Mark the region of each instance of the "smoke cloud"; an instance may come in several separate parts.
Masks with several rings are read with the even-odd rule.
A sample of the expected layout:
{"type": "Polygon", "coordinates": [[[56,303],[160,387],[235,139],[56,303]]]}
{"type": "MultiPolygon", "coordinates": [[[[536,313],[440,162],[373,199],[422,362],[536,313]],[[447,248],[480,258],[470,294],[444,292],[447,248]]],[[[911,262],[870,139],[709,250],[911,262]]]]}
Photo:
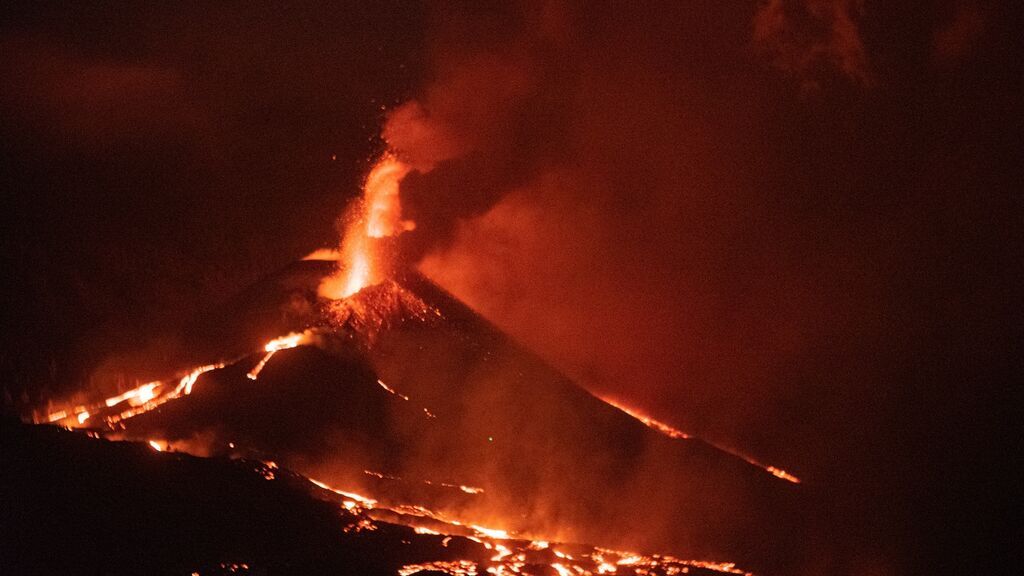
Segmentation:
{"type": "MultiPolygon", "coordinates": [[[[688,405],[672,415],[692,430],[734,444],[750,444],[761,425],[775,427],[766,409],[788,376],[787,367],[828,335],[826,326],[836,318],[829,302],[866,301],[882,289],[871,277],[845,278],[843,287],[830,285],[832,269],[807,270],[807,259],[856,264],[861,257],[840,228],[822,233],[829,207],[815,206],[817,192],[805,184],[798,191],[812,218],[794,218],[784,176],[774,171],[785,145],[772,118],[771,65],[751,44],[766,41],[761,23],[775,7],[665,6],[625,15],[614,9],[551,3],[497,13],[466,8],[432,28],[431,79],[417,98],[388,114],[383,136],[399,155],[419,169],[403,181],[403,203],[419,227],[406,237],[409,251],[426,273],[598,393],[627,396],[646,405],[688,405]],[[707,22],[715,22],[715,39],[708,38],[707,22]]],[[[840,28],[853,20],[838,18],[853,7],[817,4],[807,9],[840,28]]],[[[772,441],[759,438],[754,445],[773,456],[772,441]]],[[[798,43],[784,50],[818,51],[798,43]]]]}
{"type": "MultiPolygon", "coordinates": [[[[967,252],[1001,245],[1009,228],[970,229],[960,217],[993,218],[1006,170],[952,143],[989,142],[1008,95],[971,109],[988,119],[973,127],[955,108],[980,96],[980,89],[928,93],[945,81],[928,75],[932,37],[944,46],[975,41],[973,19],[949,25],[950,5],[912,16],[848,1],[770,2],[758,3],[656,3],[626,12],[611,6],[556,2],[495,10],[444,8],[431,30],[430,78],[415,99],[389,114],[383,134],[391,147],[419,168],[403,181],[403,203],[419,227],[403,240],[422,271],[596,393],[620,399],[694,433],[847,492],[830,506],[890,527],[880,541],[859,521],[825,521],[851,548],[838,569],[870,573],[912,563],[899,541],[915,522],[881,504],[910,487],[880,471],[895,461],[885,447],[901,436],[921,445],[959,409],[919,410],[921,366],[938,357],[952,327],[941,323],[953,302],[992,302],[988,281],[1000,268],[976,267],[967,252]],[[974,239],[968,244],[932,232],[950,226],[974,239]]],[[[922,471],[935,464],[935,455],[898,456],[900,469],[922,471]]],[[[968,394],[964,381],[942,387],[950,395],[968,394]]],[[[1003,328],[992,327],[983,338],[993,343],[1003,328]]]]}

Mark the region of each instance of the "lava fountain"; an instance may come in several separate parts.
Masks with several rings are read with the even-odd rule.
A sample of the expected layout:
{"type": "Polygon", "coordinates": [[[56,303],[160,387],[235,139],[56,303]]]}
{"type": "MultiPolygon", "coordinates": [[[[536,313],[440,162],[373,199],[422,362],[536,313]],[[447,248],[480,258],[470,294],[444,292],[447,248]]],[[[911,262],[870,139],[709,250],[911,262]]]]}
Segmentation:
{"type": "Polygon", "coordinates": [[[326,278],[319,287],[319,292],[322,297],[336,300],[348,297],[365,287],[376,284],[383,280],[391,257],[387,240],[415,227],[415,222],[402,219],[399,192],[400,182],[412,168],[389,152],[381,157],[368,174],[363,187],[363,196],[349,212],[342,239],[340,264],[336,273],[326,278]]]}

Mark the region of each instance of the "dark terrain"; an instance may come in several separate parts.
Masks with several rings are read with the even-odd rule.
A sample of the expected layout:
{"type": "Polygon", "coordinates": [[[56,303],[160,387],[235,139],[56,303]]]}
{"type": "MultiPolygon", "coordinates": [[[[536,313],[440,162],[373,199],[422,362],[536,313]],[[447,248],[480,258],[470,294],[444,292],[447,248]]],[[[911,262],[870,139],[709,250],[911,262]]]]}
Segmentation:
{"type": "MultiPolygon", "coordinates": [[[[108,438],[158,442],[174,450],[246,461],[204,460],[178,455],[153,455],[145,444],[111,444],[19,428],[5,457],[30,463],[15,480],[13,494],[33,494],[12,517],[25,522],[33,510],[74,534],[83,529],[46,510],[52,507],[86,518],[111,515],[109,508],[134,518],[123,525],[156,521],[151,510],[167,515],[158,537],[148,530],[133,531],[134,537],[172,543],[167,550],[194,547],[188,534],[166,537],[162,532],[212,528],[220,538],[197,548],[196,567],[261,550],[272,572],[293,568],[285,560],[297,554],[315,570],[364,554],[362,574],[419,561],[404,555],[359,548],[323,543],[324,534],[337,534],[351,518],[337,518],[319,504],[305,501],[274,521],[296,492],[266,487],[258,471],[263,460],[379,501],[383,510],[423,510],[431,519],[499,527],[519,536],[738,563],[742,568],[784,574],[798,565],[813,514],[814,487],[791,483],[696,438],[670,438],[587,393],[425,278],[409,271],[341,302],[317,299],[315,287],[333,263],[305,260],[263,280],[227,306],[202,316],[189,331],[195,363],[227,361],[225,366],[198,376],[193,393],[106,428],[103,413],[93,414],[87,425],[108,438]],[[256,352],[271,338],[304,329],[310,335],[307,344],[275,353],[255,380],[246,376],[264,355],[256,352]],[[133,454],[118,464],[115,483],[95,478],[78,451],[133,454]],[[36,475],[70,479],[60,495],[48,497],[49,483],[26,487],[36,475]],[[307,548],[291,548],[294,534],[305,534],[297,544],[327,551],[307,558],[307,548]],[[33,446],[53,434],[61,442],[33,446]],[[243,522],[243,533],[221,523],[243,522]],[[268,499],[255,507],[246,499],[268,499]],[[192,504],[213,501],[217,508],[192,504]]],[[[94,550],[93,555],[67,557],[107,562],[122,553],[117,531],[102,530],[104,540],[77,544],[94,550]]],[[[46,523],[29,539],[49,546],[46,523]]],[[[181,566],[156,553],[154,566],[181,566]]],[[[128,563],[150,562],[148,551],[128,563]]],[[[155,543],[126,546],[143,550],[155,543]]]]}
{"type": "MultiPolygon", "coordinates": [[[[0,526],[0,571],[5,574],[66,574],[70,575],[129,574],[278,574],[393,575],[404,569],[406,573],[437,574],[436,567],[502,567],[502,561],[493,559],[499,541],[479,538],[460,526],[449,526],[455,535],[418,534],[410,527],[370,519],[365,511],[346,512],[332,493],[317,488],[301,476],[254,461],[196,457],[179,453],[158,453],[145,444],[107,441],[57,427],[27,425],[5,418],[0,421],[0,526]]],[[[552,548],[541,549],[523,540],[500,540],[523,574],[555,574],[549,563],[561,561],[552,548]]],[[[693,574],[712,574],[716,571],[664,558],[646,557],[635,566],[653,568],[649,574],[676,573],[684,568],[693,574]]],[[[581,546],[564,546],[584,567],[595,568],[590,558],[601,552],[581,546]]],[[[630,559],[617,572],[633,573],[630,559]]],[[[602,558],[617,558],[605,551],[602,558]]]]}

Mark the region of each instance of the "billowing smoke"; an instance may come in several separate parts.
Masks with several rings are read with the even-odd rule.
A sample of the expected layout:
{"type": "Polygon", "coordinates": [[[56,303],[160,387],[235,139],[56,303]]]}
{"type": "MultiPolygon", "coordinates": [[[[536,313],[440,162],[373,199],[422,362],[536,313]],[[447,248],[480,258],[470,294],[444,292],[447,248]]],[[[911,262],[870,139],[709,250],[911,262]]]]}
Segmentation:
{"type": "MultiPolygon", "coordinates": [[[[977,49],[1004,50],[1009,39],[978,41],[984,10],[963,2],[941,3],[923,13],[907,14],[858,1],[664,2],[624,10],[617,6],[555,2],[510,8],[444,7],[431,28],[430,78],[415,98],[388,114],[383,136],[399,155],[417,167],[401,185],[405,211],[419,226],[406,237],[407,252],[421,270],[591,390],[632,403],[687,430],[848,490],[836,507],[890,527],[869,553],[859,551],[845,569],[872,572],[896,565],[908,521],[883,505],[891,491],[911,490],[881,471],[891,459],[877,448],[907,433],[919,447],[943,416],[916,409],[918,395],[909,368],[939,357],[950,327],[939,321],[954,303],[999,289],[981,279],[999,271],[968,255],[1003,245],[1004,226],[968,231],[963,222],[997,215],[1007,164],[981,153],[980,142],[1003,147],[993,131],[1012,107],[998,68],[963,69],[963,62],[980,63],[977,49]],[[950,73],[972,78],[951,85],[950,73]],[[970,289],[954,282],[977,279],[970,289]]],[[[867,540],[865,524],[840,521],[835,533],[867,540]]],[[[931,460],[917,451],[900,465],[925,470],[931,460]]]]}
{"type": "MultiPolygon", "coordinates": [[[[827,21],[824,39],[788,20],[781,6],[664,5],[625,13],[614,8],[552,3],[493,10],[444,10],[431,32],[431,79],[414,99],[389,113],[382,135],[399,156],[417,168],[402,183],[403,208],[418,228],[406,236],[409,255],[430,276],[598,393],[622,396],[656,409],[692,430],[734,445],[749,445],[762,426],[774,428],[770,406],[796,360],[827,335],[842,300],[864,302],[880,287],[869,277],[847,278],[842,287],[830,284],[831,266],[859,258],[843,227],[827,230],[815,183],[788,182],[777,161],[788,153],[772,86],[779,57],[788,62],[797,51],[820,53],[820,59],[855,77],[850,46],[855,8],[814,3],[803,12],[827,21]],[[806,203],[808,219],[792,213],[806,203]],[[811,259],[821,260],[820,268],[807,268],[811,259]]],[[[758,439],[754,448],[773,454],[775,441],[758,439]]],[[[795,99],[803,80],[792,83],[795,99]]]]}

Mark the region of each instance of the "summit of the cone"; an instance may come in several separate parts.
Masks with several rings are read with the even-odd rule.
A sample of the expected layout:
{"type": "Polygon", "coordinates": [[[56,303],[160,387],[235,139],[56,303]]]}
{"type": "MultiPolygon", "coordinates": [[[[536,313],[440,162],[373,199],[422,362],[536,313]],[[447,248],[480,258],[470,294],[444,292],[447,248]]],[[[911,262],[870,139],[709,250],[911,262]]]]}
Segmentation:
{"type": "Polygon", "coordinates": [[[369,286],[346,298],[328,301],[323,305],[324,320],[329,326],[339,329],[349,330],[372,341],[382,331],[407,322],[415,322],[426,323],[443,317],[441,309],[427,303],[416,294],[392,279],[387,279],[379,283],[369,286]]]}

